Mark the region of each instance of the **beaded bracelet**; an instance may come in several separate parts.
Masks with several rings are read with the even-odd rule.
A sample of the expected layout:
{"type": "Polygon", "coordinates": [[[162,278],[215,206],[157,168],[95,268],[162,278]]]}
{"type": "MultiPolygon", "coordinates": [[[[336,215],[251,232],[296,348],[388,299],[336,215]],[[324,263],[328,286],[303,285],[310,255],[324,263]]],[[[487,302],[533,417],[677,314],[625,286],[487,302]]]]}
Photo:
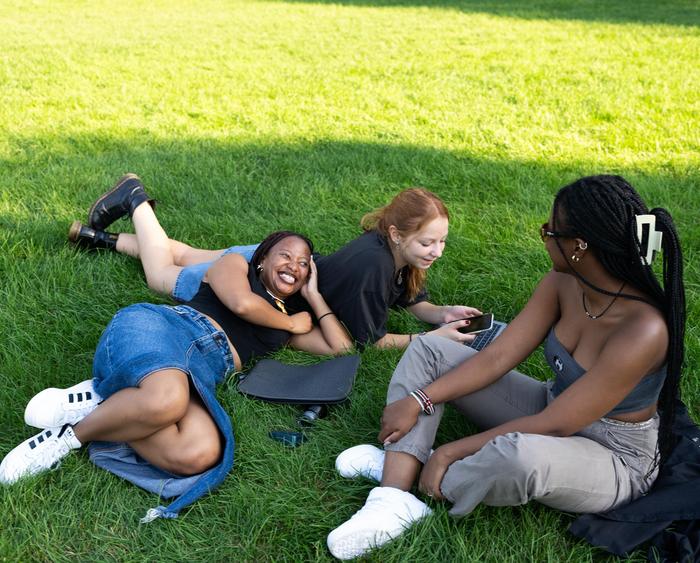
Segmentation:
{"type": "Polygon", "coordinates": [[[419,404],[423,413],[427,415],[432,415],[435,411],[434,405],[432,401],[425,392],[420,389],[417,389],[410,393],[410,394],[419,404]]]}

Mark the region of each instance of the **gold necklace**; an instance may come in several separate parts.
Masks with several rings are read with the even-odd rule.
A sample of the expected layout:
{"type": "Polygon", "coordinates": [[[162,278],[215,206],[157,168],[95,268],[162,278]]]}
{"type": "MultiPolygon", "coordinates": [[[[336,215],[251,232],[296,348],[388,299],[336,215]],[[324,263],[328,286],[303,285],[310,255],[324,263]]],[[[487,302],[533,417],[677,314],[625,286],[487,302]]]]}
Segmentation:
{"type": "Polygon", "coordinates": [[[277,297],[273,294],[266,288],[267,293],[271,296],[274,301],[276,305],[283,313],[288,314],[285,307],[284,300],[281,299],[277,297]]]}
{"type": "Polygon", "coordinates": [[[626,284],[624,281],[622,285],[608,305],[603,309],[603,311],[596,315],[591,314],[587,308],[586,304],[586,300],[585,291],[582,291],[582,302],[585,313],[588,318],[592,320],[595,320],[603,316],[612,306],[620,295],[626,284]]]}

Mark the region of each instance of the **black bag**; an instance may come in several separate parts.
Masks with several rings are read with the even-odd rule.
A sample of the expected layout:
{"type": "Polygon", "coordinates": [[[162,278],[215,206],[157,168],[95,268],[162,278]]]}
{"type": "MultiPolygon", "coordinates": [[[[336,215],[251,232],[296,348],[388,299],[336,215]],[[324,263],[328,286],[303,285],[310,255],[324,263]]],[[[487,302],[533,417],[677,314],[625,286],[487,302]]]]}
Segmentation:
{"type": "Polygon", "coordinates": [[[360,362],[360,356],[356,354],[331,359],[312,365],[288,365],[273,359],[262,359],[238,382],[238,390],[247,396],[272,402],[303,404],[331,404],[343,402],[350,394],[360,362]]]}

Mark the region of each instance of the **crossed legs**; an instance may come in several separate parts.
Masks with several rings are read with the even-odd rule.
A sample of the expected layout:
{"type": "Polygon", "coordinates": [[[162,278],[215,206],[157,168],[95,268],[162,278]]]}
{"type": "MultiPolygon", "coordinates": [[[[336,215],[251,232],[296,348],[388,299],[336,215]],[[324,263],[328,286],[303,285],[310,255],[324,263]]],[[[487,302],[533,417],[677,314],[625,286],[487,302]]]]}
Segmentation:
{"type": "MultiPolygon", "coordinates": [[[[192,247],[182,242],[172,239],[168,239],[169,249],[174,264],[181,267],[208,262],[218,259],[225,250],[209,250],[192,247]]],[[[140,260],[139,241],[136,234],[128,233],[119,233],[116,245],[116,250],[120,253],[124,254],[140,260]]]]}
{"type": "Polygon", "coordinates": [[[182,475],[198,474],[212,466],[218,461],[222,451],[221,440],[217,427],[196,393],[191,392],[188,376],[180,370],[166,369],[154,373],[145,378],[138,387],[125,388],[112,395],[73,427],[76,437],[83,443],[95,440],[127,442],[138,454],[154,465],[169,472],[182,475]]]}
{"type": "Polygon", "coordinates": [[[135,234],[125,233],[119,233],[116,245],[116,251],[140,259],[149,288],[156,292],[168,295],[172,295],[179,274],[185,266],[216,260],[222,254],[224,250],[206,250],[194,248],[181,242],[169,238],[160,224],[152,208],[148,203],[144,202],[135,209],[132,216],[135,234]]]}

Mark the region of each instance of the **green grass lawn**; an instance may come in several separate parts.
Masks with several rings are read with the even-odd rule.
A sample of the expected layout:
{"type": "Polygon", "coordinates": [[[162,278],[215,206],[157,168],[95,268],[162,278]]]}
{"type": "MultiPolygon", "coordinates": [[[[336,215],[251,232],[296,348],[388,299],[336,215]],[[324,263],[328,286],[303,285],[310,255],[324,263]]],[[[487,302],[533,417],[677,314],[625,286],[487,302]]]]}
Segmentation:
{"type": "MultiPolygon", "coordinates": [[[[356,0],[335,3],[294,1],[3,2],[0,8],[0,401],[0,456],[33,432],[23,422],[24,405],[41,388],[70,385],[89,376],[93,351],[103,328],[118,308],[140,301],[167,302],[147,290],[138,262],[123,256],[78,252],[65,242],[70,221],[84,218],[92,200],[126,170],[138,173],[158,202],[158,216],[172,237],[209,248],[259,240],[270,231],[286,227],[306,232],[327,253],[359,233],[359,217],[405,187],[421,184],[441,195],[453,213],[448,248],[428,276],[433,302],[473,304],[507,321],[516,314],[549,264],[537,234],[558,188],[584,174],[612,172],[626,176],[651,206],[668,207],[677,222],[685,252],[688,319],[683,395],[695,419],[700,421],[700,228],[697,221],[700,204],[700,9],[696,1],[571,0],[514,1],[356,0]]],[[[387,384],[400,352],[366,350],[351,401],[320,421],[303,447],[288,451],[267,437],[270,428],[294,428],[297,409],[245,400],[229,383],[218,394],[236,427],[236,466],[222,487],[172,520],[139,525],[138,520],[158,499],[92,466],[84,452],[65,459],[61,470],[0,489],[0,561],[329,560],[325,536],[361,506],[372,484],[339,479],[332,460],[344,447],[375,440],[387,384]]],[[[574,517],[535,504],[514,508],[481,507],[459,522],[438,505],[435,516],[370,557],[377,561],[599,561],[606,556],[566,532],[574,517]]],[[[470,430],[452,413],[438,437],[442,443],[470,430]]],[[[407,314],[395,313],[390,319],[393,331],[423,328],[407,314]]],[[[536,355],[520,368],[534,376],[546,377],[545,361],[536,355]]],[[[290,362],[306,357],[286,351],[277,356],[290,362]]]]}

